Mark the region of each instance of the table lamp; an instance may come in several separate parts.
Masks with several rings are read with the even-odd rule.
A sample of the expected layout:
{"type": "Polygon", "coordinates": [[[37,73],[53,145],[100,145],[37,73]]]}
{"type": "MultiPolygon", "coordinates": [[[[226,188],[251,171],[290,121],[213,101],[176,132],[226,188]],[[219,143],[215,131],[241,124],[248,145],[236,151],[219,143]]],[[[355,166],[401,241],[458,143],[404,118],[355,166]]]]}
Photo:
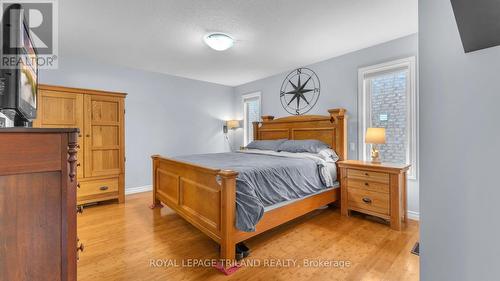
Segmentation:
{"type": "Polygon", "coordinates": [[[365,137],[365,143],[367,144],[371,144],[372,147],[371,152],[372,163],[381,163],[380,154],[377,145],[386,143],[386,137],[385,128],[367,128],[366,134],[365,137]]]}

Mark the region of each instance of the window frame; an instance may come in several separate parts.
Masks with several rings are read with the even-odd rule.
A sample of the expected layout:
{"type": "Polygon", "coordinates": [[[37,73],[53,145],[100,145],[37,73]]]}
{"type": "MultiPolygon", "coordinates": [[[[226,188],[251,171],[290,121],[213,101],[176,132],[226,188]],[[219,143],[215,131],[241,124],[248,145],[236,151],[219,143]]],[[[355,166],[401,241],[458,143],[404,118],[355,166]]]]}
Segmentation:
{"type": "Polygon", "coordinates": [[[409,164],[412,166],[408,172],[408,179],[416,180],[418,177],[418,140],[417,136],[418,132],[418,96],[416,62],[416,57],[413,56],[366,67],[359,68],[358,73],[358,118],[359,122],[358,127],[358,159],[367,161],[367,156],[368,146],[364,142],[367,126],[371,122],[370,99],[367,88],[367,78],[372,77],[376,75],[399,70],[400,69],[407,69],[408,72],[406,92],[408,105],[407,120],[407,126],[408,130],[407,139],[408,144],[407,157],[409,164]]]}
{"type": "Polygon", "coordinates": [[[248,145],[248,141],[249,135],[248,136],[249,126],[253,126],[252,124],[248,124],[248,119],[247,104],[247,100],[251,100],[256,98],[258,99],[259,107],[259,112],[258,116],[262,116],[262,100],[261,96],[262,96],[260,91],[256,92],[253,92],[248,94],[242,95],[241,100],[242,100],[243,110],[243,119],[244,139],[243,144],[244,146],[248,145]]]}

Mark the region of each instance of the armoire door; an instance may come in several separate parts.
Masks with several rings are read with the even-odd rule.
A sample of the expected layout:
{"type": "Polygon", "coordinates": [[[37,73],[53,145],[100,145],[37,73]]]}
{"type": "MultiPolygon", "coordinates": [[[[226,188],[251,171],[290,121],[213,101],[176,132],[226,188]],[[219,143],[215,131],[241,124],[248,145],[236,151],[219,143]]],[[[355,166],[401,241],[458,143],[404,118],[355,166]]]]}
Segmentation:
{"type": "Polygon", "coordinates": [[[124,142],[123,130],[124,106],[123,98],[109,96],[87,95],[85,98],[85,177],[89,177],[118,175],[122,173],[124,158],[123,150],[124,142]]]}
{"type": "MultiPolygon", "coordinates": [[[[40,90],[38,94],[38,108],[37,117],[34,123],[34,127],[45,128],[79,128],[80,130],[78,141],[82,151],[84,146],[83,129],[84,129],[83,94],[49,90],[40,90]]],[[[83,155],[79,155],[77,165],[77,176],[79,179],[84,177],[82,161],[83,163],[83,155]]]]}

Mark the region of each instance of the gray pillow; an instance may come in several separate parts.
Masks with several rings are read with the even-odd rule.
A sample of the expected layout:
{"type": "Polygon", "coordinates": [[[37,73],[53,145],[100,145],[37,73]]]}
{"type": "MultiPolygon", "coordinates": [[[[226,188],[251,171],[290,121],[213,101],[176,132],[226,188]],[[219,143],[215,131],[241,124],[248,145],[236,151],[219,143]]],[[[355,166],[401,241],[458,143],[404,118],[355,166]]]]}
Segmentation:
{"type": "Polygon", "coordinates": [[[283,151],[297,153],[303,152],[314,153],[318,153],[322,150],[329,148],[330,148],[327,144],[318,140],[288,140],[284,142],[278,147],[278,151],[283,151]]]}
{"type": "Polygon", "coordinates": [[[284,142],[287,140],[285,139],[280,139],[276,140],[257,140],[253,141],[246,146],[247,149],[251,149],[268,150],[278,151],[278,147],[284,142]]]}

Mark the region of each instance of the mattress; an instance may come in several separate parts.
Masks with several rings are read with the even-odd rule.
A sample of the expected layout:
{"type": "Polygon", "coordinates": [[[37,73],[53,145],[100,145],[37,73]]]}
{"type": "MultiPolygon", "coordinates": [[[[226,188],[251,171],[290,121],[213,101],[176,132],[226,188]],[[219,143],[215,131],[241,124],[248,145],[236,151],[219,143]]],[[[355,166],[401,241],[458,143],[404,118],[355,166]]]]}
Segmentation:
{"type": "Polygon", "coordinates": [[[329,191],[336,189],[340,187],[340,183],[337,181],[336,182],[335,181],[333,185],[334,186],[328,187],[313,194],[308,195],[297,199],[293,199],[291,200],[285,201],[268,206],[267,205],[264,209],[264,212],[268,212],[281,207],[288,205],[307,198],[316,195],[329,191]]]}
{"type": "Polygon", "coordinates": [[[239,173],[236,180],[236,229],[247,232],[255,231],[255,227],[262,217],[265,211],[293,202],[337,186],[335,163],[325,161],[321,157],[307,153],[294,153],[267,151],[254,151],[244,150],[239,152],[189,155],[174,157],[175,159],[217,169],[224,169],[233,170],[239,173]]]}

